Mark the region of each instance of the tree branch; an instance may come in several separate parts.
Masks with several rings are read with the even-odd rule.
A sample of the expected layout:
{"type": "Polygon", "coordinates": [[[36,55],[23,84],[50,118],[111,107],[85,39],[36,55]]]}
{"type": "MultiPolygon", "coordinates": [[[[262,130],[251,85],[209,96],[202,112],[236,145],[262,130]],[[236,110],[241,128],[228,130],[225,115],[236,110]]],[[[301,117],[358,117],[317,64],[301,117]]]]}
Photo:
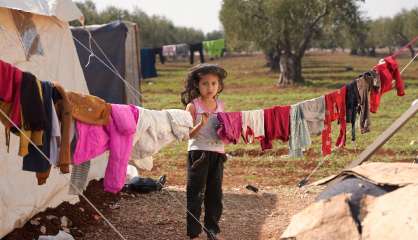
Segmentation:
{"type": "Polygon", "coordinates": [[[316,27],[319,21],[329,14],[329,7],[331,3],[332,2],[328,2],[325,7],[324,11],[313,20],[313,21],[305,30],[304,38],[299,46],[298,50],[296,55],[299,57],[303,57],[304,54],[309,44],[316,27]]]}

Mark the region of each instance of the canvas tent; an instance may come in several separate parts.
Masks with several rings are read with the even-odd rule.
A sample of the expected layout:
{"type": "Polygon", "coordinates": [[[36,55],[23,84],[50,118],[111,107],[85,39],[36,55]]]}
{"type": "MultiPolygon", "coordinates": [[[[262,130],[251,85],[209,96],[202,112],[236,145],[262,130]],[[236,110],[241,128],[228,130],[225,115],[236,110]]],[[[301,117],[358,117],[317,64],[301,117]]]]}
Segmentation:
{"type": "MultiPolygon", "coordinates": [[[[22,70],[31,72],[41,80],[52,81],[57,81],[67,89],[88,94],[87,87],[69,28],[68,21],[83,18],[81,13],[71,0],[0,0],[0,59],[15,65],[22,70]]],[[[57,169],[52,169],[51,174],[45,185],[38,186],[34,173],[22,171],[22,159],[17,155],[19,142],[17,137],[11,137],[9,154],[5,146],[4,134],[0,139],[0,239],[10,232],[15,228],[20,227],[33,216],[49,207],[55,207],[64,201],[74,203],[78,201],[78,197],[68,195],[69,179],[69,174],[61,175],[57,169]]],[[[107,158],[103,157],[98,161],[92,161],[92,166],[89,173],[89,179],[103,178],[107,158]]],[[[0,125],[0,133],[4,132],[4,128],[0,125]]]]}
{"type": "Polygon", "coordinates": [[[110,103],[125,104],[130,103],[138,105],[140,103],[138,94],[132,90],[132,86],[138,93],[140,90],[140,80],[141,76],[140,72],[139,29],[135,23],[124,21],[116,21],[108,24],[77,27],[71,28],[80,62],[83,69],[89,91],[93,95],[98,96],[110,103]],[[95,57],[90,57],[90,52],[86,51],[85,47],[91,48],[95,55],[112,67],[115,67],[116,71],[130,84],[129,88],[119,77],[106,67],[95,57]]]}

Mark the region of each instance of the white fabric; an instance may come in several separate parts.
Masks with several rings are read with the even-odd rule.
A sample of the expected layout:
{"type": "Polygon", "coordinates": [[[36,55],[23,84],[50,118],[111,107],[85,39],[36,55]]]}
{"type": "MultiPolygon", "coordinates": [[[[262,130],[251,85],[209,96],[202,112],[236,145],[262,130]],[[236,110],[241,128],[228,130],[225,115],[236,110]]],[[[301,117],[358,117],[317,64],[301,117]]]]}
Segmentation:
{"type": "Polygon", "coordinates": [[[60,130],[60,125],[56,111],[53,102],[51,102],[52,106],[51,105],[52,112],[51,129],[50,148],[50,156],[49,160],[52,166],[57,166],[57,162],[59,157],[59,144],[61,135],[60,130]]]}
{"type": "Polygon", "coordinates": [[[44,235],[39,236],[38,240],[74,240],[74,238],[69,234],[63,231],[59,231],[59,233],[57,235],[53,236],[54,235],[42,236],[44,235]]]}
{"type": "Polygon", "coordinates": [[[162,47],[163,55],[164,56],[175,56],[176,54],[176,45],[167,45],[162,47]]]}
{"type": "Polygon", "coordinates": [[[248,128],[250,128],[254,134],[254,135],[247,139],[249,143],[251,143],[255,140],[253,139],[259,137],[264,137],[265,135],[264,120],[264,111],[262,110],[253,110],[249,111],[242,111],[242,132],[245,138],[249,133],[248,132],[248,128]]]}
{"type": "Polygon", "coordinates": [[[165,146],[177,140],[183,140],[188,139],[189,131],[193,124],[193,119],[189,112],[182,110],[161,110],[163,111],[150,110],[139,107],[138,108],[140,112],[136,131],[133,142],[134,146],[131,157],[131,163],[138,168],[147,170],[151,170],[153,166],[153,161],[152,156],[165,146]]]}
{"type": "Polygon", "coordinates": [[[56,17],[62,21],[69,22],[67,21],[78,20],[82,21],[83,17],[82,13],[72,1],[73,0],[0,0],[0,7],[12,9],[19,10],[26,12],[52,17],[56,17]]]}
{"type": "MultiPolygon", "coordinates": [[[[13,64],[25,71],[31,72],[41,80],[57,81],[66,89],[83,93],[89,93],[69,29],[68,24],[55,18],[38,15],[34,15],[32,19],[36,26],[45,55],[34,55],[27,61],[9,10],[5,8],[0,8],[0,59],[13,64]]],[[[57,169],[53,169],[45,185],[39,186],[34,180],[33,173],[22,171],[22,158],[17,155],[19,142],[18,137],[12,136],[9,154],[5,148],[5,138],[0,136],[0,239],[15,228],[23,226],[31,217],[49,207],[53,208],[65,201],[73,203],[78,202],[78,197],[68,195],[69,179],[69,174],[63,175],[57,169]]],[[[101,157],[100,160],[92,161],[92,166],[89,175],[89,179],[99,179],[103,177],[107,161],[106,157],[101,157]]],[[[0,0],[0,5],[14,2],[19,3],[28,1],[6,1],[0,0]]],[[[0,125],[0,132],[4,132],[4,128],[0,125]]],[[[33,4],[41,1],[31,1],[33,4]]]]}

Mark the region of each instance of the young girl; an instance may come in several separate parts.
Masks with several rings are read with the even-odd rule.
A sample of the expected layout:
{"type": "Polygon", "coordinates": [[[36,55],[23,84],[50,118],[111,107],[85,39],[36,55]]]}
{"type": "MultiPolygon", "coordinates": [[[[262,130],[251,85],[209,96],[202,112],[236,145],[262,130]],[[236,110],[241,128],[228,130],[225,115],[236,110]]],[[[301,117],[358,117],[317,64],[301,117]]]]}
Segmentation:
{"type": "Polygon", "coordinates": [[[190,133],[190,138],[188,146],[188,150],[187,207],[188,211],[187,218],[187,235],[192,239],[196,239],[203,230],[199,222],[201,213],[202,202],[204,202],[205,207],[204,228],[209,240],[216,240],[221,239],[218,234],[220,233],[219,222],[222,212],[222,191],[223,165],[226,158],[223,144],[216,134],[217,117],[216,113],[224,111],[224,105],[217,97],[222,91],[224,86],[223,81],[226,77],[226,71],[217,65],[209,64],[201,64],[192,68],[187,77],[185,84],[185,90],[181,95],[182,102],[193,117],[194,123],[194,127],[190,133]]]}

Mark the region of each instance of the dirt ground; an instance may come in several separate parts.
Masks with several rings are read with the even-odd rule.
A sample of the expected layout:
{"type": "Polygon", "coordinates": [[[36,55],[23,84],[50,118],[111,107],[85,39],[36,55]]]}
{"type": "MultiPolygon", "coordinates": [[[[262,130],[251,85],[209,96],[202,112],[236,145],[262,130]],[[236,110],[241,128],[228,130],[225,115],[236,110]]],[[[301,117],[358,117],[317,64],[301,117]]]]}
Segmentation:
{"type": "MultiPolygon", "coordinates": [[[[185,212],[184,208],[185,198],[185,186],[170,186],[161,191],[148,194],[140,194],[123,192],[116,195],[103,192],[101,182],[91,182],[85,194],[104,214],[110,220],[126,239],[162,240],[187,239],[185,235],[185,212]]],[[[290,221],[291,216],[305,207],[312,202],[319,189],[304,190],[289,186],[271,187],[259,187],[259,193],[253,193],[243,187],[227,187],[224,191],[224,210],[221,222],[222,236],[226,239],[257,239],[261,240],[268,239],[277,239],[290,221]]],[[[16,229],[2,240],[36,239],[41,233],[41,227],[46,226],[47,234],[56,235],[61,228],[60,218],[65,215],[71,222],[69,229],[70,233],[77,239],[98,239],[109,240],[118,239],[117,235],[94,211],[85,201],[81,200],[79,204],[73,205],[65,203],[54,209],[50,209],[37,215],[33,219],[38,221],[40,225],[35,225],[29,222],[22,228],[16,229]]],[[[201,239],[206,239],[203,234],[201,239]]]]}

